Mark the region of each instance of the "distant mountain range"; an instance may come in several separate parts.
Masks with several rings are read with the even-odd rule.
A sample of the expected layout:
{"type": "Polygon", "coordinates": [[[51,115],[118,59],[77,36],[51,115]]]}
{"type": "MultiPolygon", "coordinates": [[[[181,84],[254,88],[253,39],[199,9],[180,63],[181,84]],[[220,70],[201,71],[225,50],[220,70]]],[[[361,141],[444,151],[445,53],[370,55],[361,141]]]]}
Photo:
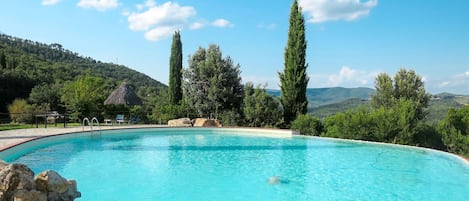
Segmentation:
{"type": "MultiPolygon", "coordinates": [[[[309,108],[315,108],[326,105],[338,103],[351,99],[365,100],[369,100],[374,93],[376,93],[374,89],[362,87],[356,88],[333,87],[331,88],[307,88],[306,95],[309,102],[309,108]]],[[[267,90],[269,94],[276,96],[280,96],[281,92],[280,90],[267,90]]]]}
{"type": "MultiPolygon", "coordinates": [[[[360,107],[369,105],[372,95],[375,94],[375,90],[370,88],[354,88],[335,87],[331,88],[307,88],[307,96],[309,103],[308,112],[314,116],[322,118],[333,115],[339,112],[345,112],[360,107]]],[[[432,95],[427,112],[428,112],[427,121],[431,123],[436,123],[440,120],[445,117],[450,108],[460,108],[465,105],[469,105],[469,96],[465,95],[460,95],[448,93],[440,93],[438,94],[432,95]]],[[[280,90],[267,90],[269,94],[276,96],[280,96],[281,92],[280,90]]]]}

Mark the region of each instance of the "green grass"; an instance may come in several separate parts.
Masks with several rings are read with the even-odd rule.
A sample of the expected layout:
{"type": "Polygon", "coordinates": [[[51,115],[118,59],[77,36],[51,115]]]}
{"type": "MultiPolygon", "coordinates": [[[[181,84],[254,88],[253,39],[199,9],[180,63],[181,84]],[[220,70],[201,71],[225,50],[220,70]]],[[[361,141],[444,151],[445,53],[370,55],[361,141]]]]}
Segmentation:
{"type": "MultiPolygon", "coordinates": [[[[19,129],[36,128],[36,125],[34,124],[23,124],[13,123],[10,123],[6,124],[0,124],[0,131],[10,130],[19,129]]],[[[59,128],[63,127],[63,123],[57,123],[57,127],[53,124],[48,124],[48,128],[55,128],[55,127],[59,128]]],[[[81,124],[79,123],[67,123],[67,127],[72,127],[81,126],[81,124]]],[[[44,124],[38,124],[38,127],[41,128],[45,128],[44,124]]]]}
{"type": "MultiPolygon", "coordinates": [[[[10,130],[19,129],[29,128],[33,128],[33,125],[29,124],[22,124],[11,123],[7,124],[0,124],[0,131],[10,130]]],[[[41,126],[44,127],[44,125],[41,126]]]]}

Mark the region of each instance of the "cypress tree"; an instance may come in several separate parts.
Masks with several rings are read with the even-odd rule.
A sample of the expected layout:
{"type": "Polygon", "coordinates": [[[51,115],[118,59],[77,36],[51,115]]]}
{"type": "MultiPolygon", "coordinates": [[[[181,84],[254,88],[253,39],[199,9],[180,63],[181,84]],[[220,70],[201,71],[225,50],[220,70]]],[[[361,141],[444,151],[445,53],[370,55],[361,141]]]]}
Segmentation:
{"type": "Polygon", "coordinates": [[[6,68],[6,58],[4,53],[2,51],[0,54],[0,68],[6,68]]]}
{"type": "Polygon", "coordinates": [[[182,98],[182,89],[181,85],[182,75],[182,45],[180,37],[180,32],[176,31],[173,36],[171,51],[170,60],[170,64],[169,91],[169,102],[174,105],[179,104],[182,98]]]}
{"type": "Polygon", "coordinates": [[[306,45],[304,18],[296,0],[294,0],[291,10],[289,22],[289,28],[287,45],[285,49],[284,58],[285,59],[284,64],[285,67],[283,72],[279,72],[279,76],[281,84],[281,100],[284,110],[284,120],[287,125],[296,118],[297,114],[305,114],[307,111],[307,106],[308,102],[306,96],[306,89],[309,79],[307,75],[307,65],[305,60],[307,43],[306,45]]]}

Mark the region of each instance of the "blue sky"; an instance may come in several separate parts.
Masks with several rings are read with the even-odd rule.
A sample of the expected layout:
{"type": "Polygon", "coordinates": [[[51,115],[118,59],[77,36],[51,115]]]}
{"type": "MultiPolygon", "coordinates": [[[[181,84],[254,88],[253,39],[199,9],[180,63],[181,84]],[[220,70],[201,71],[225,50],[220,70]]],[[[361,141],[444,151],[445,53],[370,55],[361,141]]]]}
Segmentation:
{"type": "MultiPolygon", "coordinates": [[[[176,1],[154,0],[131,1],[126,0],[36,0],[30,1],[2,0],[0,11],[0,32],[10,35],[46,43],[60,43],[67,49],[102,61],[121,64],[146,74],[157,80],[167,83],[169,74],[169,60],[171,37],[175,30],[180,30],[183,44],[184,67],[187,67],[187,58],[200,47],[206,47],[210,44],[219,44],[225,56],[229,56],[241,66],[243,82],[268,83],[268,88],[279,88],[277,72],[283,70],[283,54],[287,38],[289,13],[292,0],[202,0],[180,0],[176,1]]],[[[469,1],[463,0],[300,0],[304,15],[307,21],[306,30],[308,45],[307,53],[308,71],[310,78],[309,87],[374,87],[374,79],[376,75],[383,72],[393,75],[401,68],[413,69],[424,78],[426,89],[432,93],[446,92],[469,94],[469,11],[469,1]]]]}

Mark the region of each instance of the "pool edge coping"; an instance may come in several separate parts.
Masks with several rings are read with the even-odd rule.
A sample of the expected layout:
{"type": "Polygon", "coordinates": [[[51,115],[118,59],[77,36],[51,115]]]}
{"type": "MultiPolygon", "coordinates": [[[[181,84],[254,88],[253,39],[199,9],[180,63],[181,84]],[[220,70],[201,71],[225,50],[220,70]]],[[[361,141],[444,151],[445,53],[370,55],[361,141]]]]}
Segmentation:
{"type": "MultiPolygon", "coordinates": [[[[252,131],[260,133],[263,131],[273,131],[277,132],[286,133],[292,137],[315,138],[322,139],[326,139],[336,141],[340,141],[370,144],[410,148],[414,149],[418,149],[447,155],[460,160],[469,167],[469,158],[466,158],[460,155],[440,150],[430,148],[414,146],[410,145],[394,144],[390,143],[369,141],[361,140],[347,139],[327,137],[300,135],[299,131],[288,129],[265,128],[245,127],[180,127],[158,126],[153,126],[149,126],[137,127],[119,127],[109,128],[98,130],[69,131],[64,131],[63,133],[47,134],[42,136],[38,136],[27,139],[10,144],[0,148],[0,152],[2,152],[13,148],[36,140],[43,139],[51,137],[69,135],[80,133],[88,133],[94,131],[105,131],[120,130],[143,129],[178,129],[187,130],[208,129],[234,131],[239,130],[248,131],[252,131]]],[[[258,136],[263,137],[261,136],[279,137],[281,138],[286,136],[276,136],[272,134],[257,135],[255,134],[242,134],[240,135],[258,136]]]]}
{"type": "Polygon", "coordinates": [[[158,126],[149,126],[145,127],[122,127],[110,128],[98,130],[67,131],[65,130],[61,133],[50,134],[46,134],[41,136],[37,136],[15,142],[2,147],[0,147],[0,152],[3,152],[21,145],[38,140],[52,137],[70,135],[81,133],[87,133],[97,131],[107,131],[120,130],[143,129],[172,129],[191,130],[208,129],[234,131],[238,130],[249,131],[253,131],[258,133],[262,133],[262,131],[273,131],[281,133],[285,133],[284,136],[277,136],[274,134],[260,134],[262,135],[254,134],[242,134],[240,135],[260,136],[275,137],[280,138],[291,137],[295,135],[298,135],[298,131],[286,129],[263,128],[241,127],[180,127],[158,126]]]}
{"type": "Polygon", "coordinates": [[[405,148],[418,149],[426,151],[433,152],[450,156],[454,158],[456,158],[460,160],[466,165],[469,167],[469,158],[453,153],[445,151],[435,149],[431,148],[415,146],[409,145],[397,144],[381,142],[369,141],[364,140],[348,139],[339,138],[327,137],[314,136],[300,135],[293,135],[299,137],[311,138],[324,139],[336,141],[353,142],[357,143],[370,144],[382,145],[394,147],[400,147],[405,148]]]}

